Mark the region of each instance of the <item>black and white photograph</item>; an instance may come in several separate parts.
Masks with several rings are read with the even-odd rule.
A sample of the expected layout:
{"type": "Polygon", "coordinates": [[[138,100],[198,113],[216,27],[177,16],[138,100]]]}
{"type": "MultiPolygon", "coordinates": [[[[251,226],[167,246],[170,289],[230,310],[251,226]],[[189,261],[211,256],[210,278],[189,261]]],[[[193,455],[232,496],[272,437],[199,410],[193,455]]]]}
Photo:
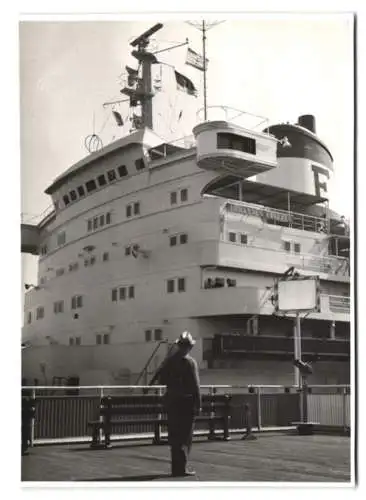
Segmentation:
{"type": "Polygon", "coordinates": [[[355,313],[354,296],[355,96],[355,12],[296,12],[201,13],[91,16],[19,15],[19,69],[21,228],[21,329],[19,383],[21,378],[21,487],[66,485],[135,486],[263,485],[354,486],[355,313]]]}

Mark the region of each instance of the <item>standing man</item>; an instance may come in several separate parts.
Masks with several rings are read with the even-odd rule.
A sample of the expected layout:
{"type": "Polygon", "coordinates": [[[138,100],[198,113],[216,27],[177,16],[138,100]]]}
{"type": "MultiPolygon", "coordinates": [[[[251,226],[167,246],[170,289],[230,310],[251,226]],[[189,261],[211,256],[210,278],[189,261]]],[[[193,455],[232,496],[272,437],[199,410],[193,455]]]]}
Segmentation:
{"type": "Polygon", "coordinates": [[[166,395],[166,406],[168,418],[168,438],[171,450],[171,466],[172,476],[177,477],[196,475],[194,471],[188,471],[187,466],[188,456],[191,449],[195,416],[198,415],[201,407],[201,398],[197,363],[189,354],[195,343],[190,333],[185,330],[176,341],[176,351],[163,365],[158,377],[160,384],[167,386],[166,395]]]}

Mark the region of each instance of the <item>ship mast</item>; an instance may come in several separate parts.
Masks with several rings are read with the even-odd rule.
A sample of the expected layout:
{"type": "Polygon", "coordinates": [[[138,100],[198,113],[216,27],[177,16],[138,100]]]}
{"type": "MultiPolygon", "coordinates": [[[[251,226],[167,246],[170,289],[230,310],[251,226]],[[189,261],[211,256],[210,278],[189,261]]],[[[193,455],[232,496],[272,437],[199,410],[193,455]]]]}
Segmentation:
{"type": "Polygon", "coordinates": [[[141,105],[141,116],[140,120],[136,121],[135,126],[140,129],[147,127],[151,129],[153,128],[153,121],[152,98],[154,94],[152,90],[151,71],[151,64],[158,62],[154,54],[146,50],[150,42],[150,36],[152,35],[163,27],[162,23],[158,23],[131,42],[130,45],[138,48],[132,51],[132,55],[138,60],[141,67],[141,78],[138,79],[137,72],[130,71],[129,77],[130,81],[134,79],[137,81],[137,85],[134,89],[129,86],[123,88],[120,92],[130,96],[130,106],[133,107],[140,103],[141,105]]]}

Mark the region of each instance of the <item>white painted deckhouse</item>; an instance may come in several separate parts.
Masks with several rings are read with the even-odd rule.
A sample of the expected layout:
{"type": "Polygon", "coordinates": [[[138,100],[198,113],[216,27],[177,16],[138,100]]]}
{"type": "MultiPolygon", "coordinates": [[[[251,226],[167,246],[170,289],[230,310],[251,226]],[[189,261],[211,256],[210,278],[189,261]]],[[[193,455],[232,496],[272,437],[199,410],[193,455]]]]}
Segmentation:
{"type": "MultiPolygon", "coordinates": [[[[301,318],[302,359],[314,362],[310,383],[327,384],[346,384],[350,382],[350,238],[348,221],[331,209],[331,201],[327,197],[327,184],[334,174],[332,153],[316,134],[314,116],[300,116],[297,123],[269,125],[260,118],[221,106],[207,107],[205,117],[193,129],[194,136],[170,143],[157,131],[155,109],[163,98],[159,91],[165,78],[175,78],[178,86],[191,90],[189,79],[165,65],[159,82],[151,76],[160,63],[148,49],[149,35],[148,31],[132,43],[139,69],[126,68],[128,77],[122,92],[135,111],[130,133],[101,148],[90,146],[91,153],[59,176],[46,190],[52,200],[52,209],[38,225],[22,224],[22,251],[39,255],[38,282],[26,286],[22,340],[22,374],[28,383],[50,384],[74,378],[82,385],[146,383],[164,359],[169,347],[183,330],[189,330],[197,342],[193,353],[199,364],[202,383],[239,384],[293,384],[294,332],[294,315],[280,316],[273,313],[273,281],[292,266],[303,276],[317,275],[320,279],[320,311],[301,318]],[[250,118],[251,125],[243,126],[229,114],[250,118]],[[218,110],[223,112],[223,118],[217,119],[218,110]]],[[[117,123],[122,117],[112,108],[117,123]]]]}

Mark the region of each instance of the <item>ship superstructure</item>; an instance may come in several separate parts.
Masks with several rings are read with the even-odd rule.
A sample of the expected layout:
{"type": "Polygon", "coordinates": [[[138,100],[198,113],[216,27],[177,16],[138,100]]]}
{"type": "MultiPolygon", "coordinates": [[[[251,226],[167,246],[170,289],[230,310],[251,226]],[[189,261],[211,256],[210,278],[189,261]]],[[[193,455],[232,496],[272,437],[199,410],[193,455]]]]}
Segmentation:
{"type": "Polygon", "coordinates": [[[333,159],[330,151],[316,134],[314,116],[301,116],[296,124],[269,125],[260,118],[221,106],[205,109],[207,117],[193,128],[193,136],[172,142],[161,137],[154,128],[152,104],[156,98],[151,77],[152,54],[147,50],[150,32],[146,32],[133,46],[140,70],[127,69],[130,79],[122,91],[135,106],[141,105],[141,117],[134,113],[133,132],[94,152],[59,176],[46,191],[52,198],[53,210],[36,226],[22,225],[22,250],[39,255],[38,281],[25,295],[23,339],[23,377],[49,384],[54,379],[76,377],[81,384],[126,383],[145,382],[157,368],[180,332],[188,329],[197,340],[195,355],[200,365],[202,382],[222,383],[293,384],[294,317],[274,315],[273,282],[291,266],[303,275],[319,275],[321,290],[321,311],[302,318],[302,357],[314,362],[313,383],[349,383],[350,331],[350,278],[349,257],[350,239],[348,222],[329,207],[327,184],[333,174],[333,159]],[[243,117],[250,117],[252,126],[242,125],[243,117]],[[224,118],[216,118],[219,110],[224,118]]]}

